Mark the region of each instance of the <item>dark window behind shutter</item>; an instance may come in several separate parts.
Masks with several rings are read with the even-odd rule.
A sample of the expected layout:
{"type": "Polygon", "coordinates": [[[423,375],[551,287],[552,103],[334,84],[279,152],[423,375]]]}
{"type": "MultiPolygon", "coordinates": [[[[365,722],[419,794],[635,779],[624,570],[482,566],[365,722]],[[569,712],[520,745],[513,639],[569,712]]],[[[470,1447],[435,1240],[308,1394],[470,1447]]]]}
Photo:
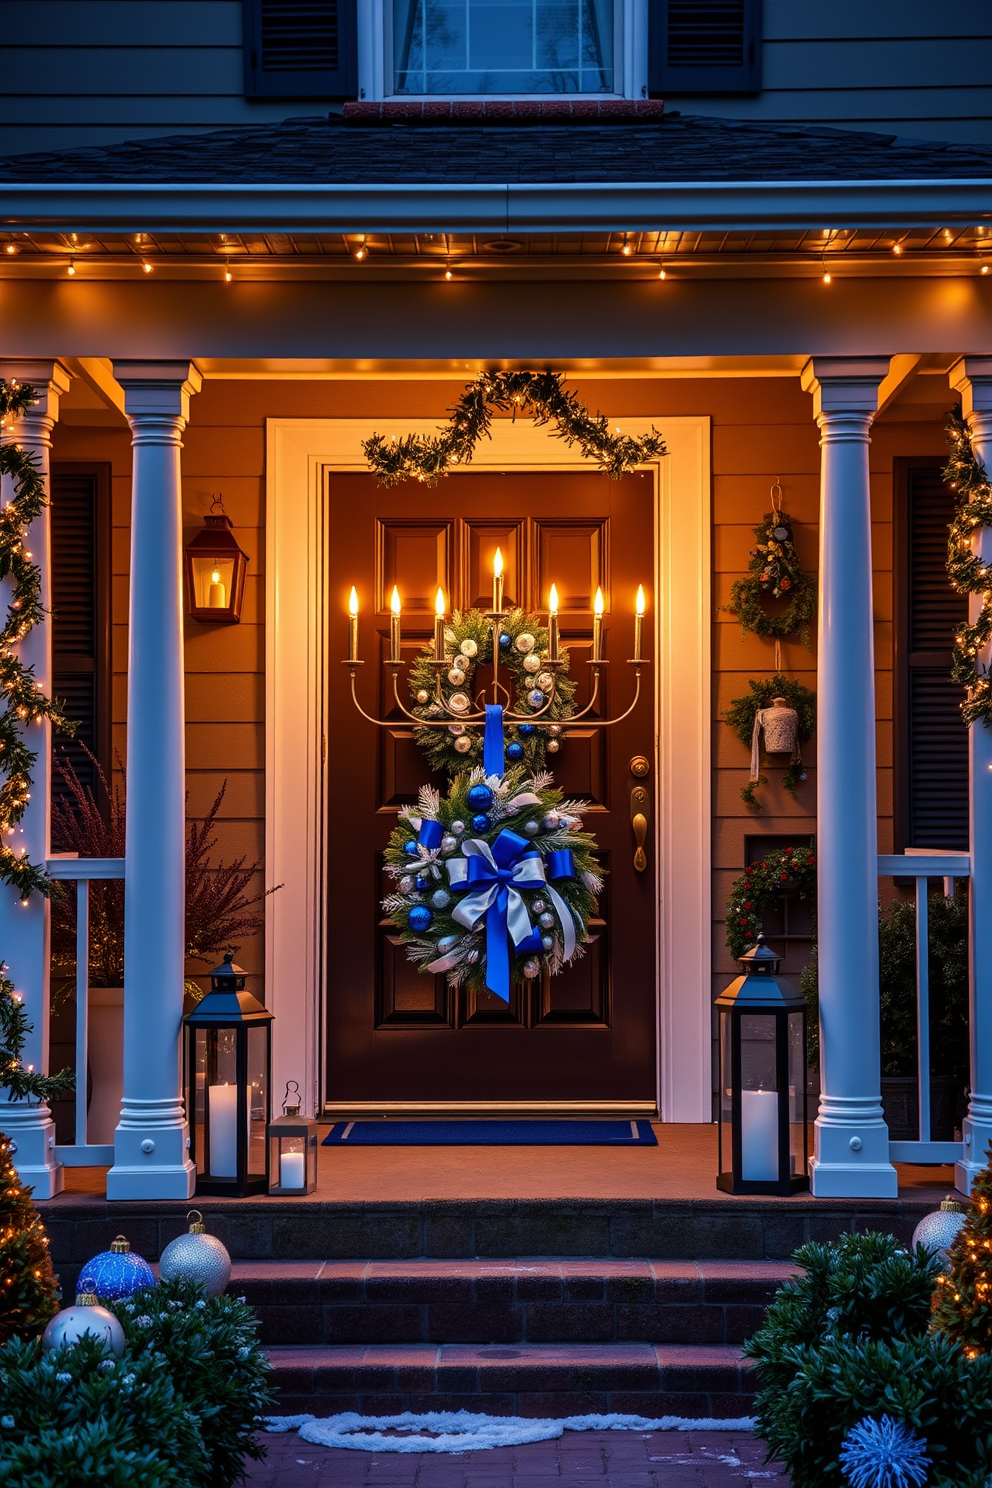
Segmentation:
{"type": "Polygon", "coordinates": [[[357,0],[243,0],[245,87],[247,96],[332,98],[353,97],[357,91],[357,0]]]}
{"type": "Polygon", "coordinates": [[[761,83],[761,0],[649,0],[649,91],[654,94],[693,93],[735,93],[760,91],[761,83]]]}
{"type": "Polygon", "coordinates": [[[961,690],[950,678],[951,642],[955,629],[967,616],[967,599],[951,590],[946,571],[947,530],[953,514],[954,496],[940,477],[940,462],[905,461],[897,463],[896,553],[898,585],[896,670],[897,678],[896,734],[898,847],[968,850],[968,734],[960,716],[961,690]]]}
{"type": "MultiPolygon", "coordinates": [[[[109,776],[111,737],[110,614],[110,467],[55,463],[52,470],[51,497],[53,693],[62,700],[68,717],[79,723],[74,737],[53,735],[54,758],[67,760],[100,801],[100,792],[93,764],[80,746],[86,746],[109,776]]],[[[63,800],[67,794],[57,768],[53,780],[53,797],[63,800]]]]}

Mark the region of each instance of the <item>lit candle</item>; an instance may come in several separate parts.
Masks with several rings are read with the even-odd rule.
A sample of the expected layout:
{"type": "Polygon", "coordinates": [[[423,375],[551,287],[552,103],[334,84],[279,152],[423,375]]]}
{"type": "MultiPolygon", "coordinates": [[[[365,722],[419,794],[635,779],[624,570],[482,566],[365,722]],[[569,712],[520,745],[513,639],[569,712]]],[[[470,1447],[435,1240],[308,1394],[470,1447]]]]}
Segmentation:
{"type": "Polygon", "coordinates": [[[210,1155],[210,1177],[237,1178],[237,1086],[229,1084],[208,1086],[210,1155]]]}
{"type": "Polygon", "coordinates": [[[556,662],[559,658],[559,645],[558,612],[559,604],[556,586],[552,582],[549,599],[549,648],[548,657],[549,661],[556,662]]]}
{"type": "Polygon", "coordinates": [[[222,581],[219,568],[214,568],[211,574],[211,580],[209,589],[208,606],[214,608],[225,608],[227,603],[226,594],[226,587],[222,581]]]}
{"type": "Polygon", "coordinates": [[[595,595],[594,606],[592,652],[592,662],[598,662],[602,660],[602,621],[604,609],[604,601],[601,588],[598,587],[595,595]]]}
{"type": "Polygon", "coordinates": [[[401,602],[398,587],[394,585],[391,598],[390,643],[390,662],[399,663],[401,659],[400,649],[401,633],[401,602]]]}
{"type": "Polygon", "coordinates": [[[354,662],[358,660],[358,625],[359,603],[356,589],[353,585],[349,599],[349,661],[354,662]]]}
{"type": "Polygon", "coordinates": [[[493,612],[499,614],[503,609],[503,561],[501,551],[497,546],[493,564],[493,612]]]}
{"type": "Polygon", "coordinates": [[[638,587],[635,606],[635,632],[633,661],[638,662],[643,660],[642,652],[643,640],[643,621],[645,609],[645,599],[642,585],[638,587]]]}
{"type": "Polygon", "coordinates": [[[435,659],[441,662],[445,657],[445,618],[446,604],[443,589],[438,587],[435,606],[435,632],[434,637],[435,659]]]}
{"type": "Polygon", "coordinates": [[[287,1188],[297,1188],[302,1190],[305,1185],[305,1156],[304,1152],[286,1151],[280,1151],[280,1186],[287,1188]]]}
{"type": "Polygon", "coordinates": [[[779,1148],[778,1125],[779,1097],[777,1091],[757,1090],[743,1090],[741,1094],[742,1180],[747,1181],[777,1181],[779,1174],[779,1148]]]}

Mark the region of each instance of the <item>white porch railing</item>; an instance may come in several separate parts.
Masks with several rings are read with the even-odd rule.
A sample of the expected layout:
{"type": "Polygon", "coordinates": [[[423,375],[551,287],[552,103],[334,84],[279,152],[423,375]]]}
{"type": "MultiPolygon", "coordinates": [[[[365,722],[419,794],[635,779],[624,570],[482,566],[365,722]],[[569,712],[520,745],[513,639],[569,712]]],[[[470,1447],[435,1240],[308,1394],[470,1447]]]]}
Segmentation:
{"type": "Polygon", "coordinates": [[[67,1167],[94,1166],[111,1166],[114,1161],[114,1144],[91,1144],[87,1142],[88,995],[89,959],[89,885],[92,880],[122,880],[125,876],[125,858],[98,859],[61,856],[47,860],[46,868],[52,878],[62,881],[75,881],[77,886],[76,966],[75,1097],[75,1143],[58,1144],[55,1149],[56,1159],[67,1167]]]}
{"type": "MultiPolygon", "coordinates": [[[[915,927],[917,1002],[917,1061],[919,1137],[916,1141],[889,1141],[890,1161],[914,1164],[952,1164],[962,1159],[963,1141],[931,1140],[929,952],[928,910],[928,880],[943,878],[945,896],[953,896],[955,879],[971,877],[971,855],[936,851],[911,850],[906,855],[878,855],[878,874],[879,878],[911,878],[915,880],[916,921],[915,927]]],[[[969,965],[973,956],[973,947],[969,946],[969,965]]]]}

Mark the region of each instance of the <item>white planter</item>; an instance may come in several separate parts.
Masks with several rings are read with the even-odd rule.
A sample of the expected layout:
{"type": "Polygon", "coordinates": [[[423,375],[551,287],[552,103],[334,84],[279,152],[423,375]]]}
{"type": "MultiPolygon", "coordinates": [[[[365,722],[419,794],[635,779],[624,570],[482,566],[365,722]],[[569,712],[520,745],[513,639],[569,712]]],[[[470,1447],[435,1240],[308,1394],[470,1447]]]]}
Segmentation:
{"type": "Polygon", "coordinates": [[[98,988],[88,989],[88,1055],[89,1077],[92,1083],[88,1101],[87,1140],[88,1144],[112,1144],[120,1116],[123,1091],[123,1030],[124,988],[98,988]]]}

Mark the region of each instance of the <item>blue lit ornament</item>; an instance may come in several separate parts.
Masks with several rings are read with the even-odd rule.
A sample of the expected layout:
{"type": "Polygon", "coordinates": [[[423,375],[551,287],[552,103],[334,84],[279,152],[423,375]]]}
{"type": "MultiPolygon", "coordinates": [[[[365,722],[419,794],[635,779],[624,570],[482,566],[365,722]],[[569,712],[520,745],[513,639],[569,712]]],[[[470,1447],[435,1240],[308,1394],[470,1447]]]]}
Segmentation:
{"type": "Polygon", "coordinates": [[[431,910],[424,906],[414,906],[410,911],[408,918],[409,928],[416,933],[424,933],[432,923],[433,917],[431,910]]]}
{"type": "Polygon", "coordinates": [[[471,825],[473,830],[478,833],[482,833],[488,830],[490,824],[488,816],[480,813],[472,817],[471,825]]]}
{"type": "Polygon", "coordinates": [[[498,644],[501,649],[507,649],[511,644],[511,636],[503,631],[499,636],[498,644]]]}
{"type": "Polygon", "coordinates": [[[149,1264],[140,1256],[130,1251],[129,1241],[120,1234],[113,1241],[109,1250],[100,1253],[85,1265],[83,1269],[88,1280],[92,1281],[92,1289],[100,1298],[114,1300],[127,1297],[144,1287],[155,1285],[155,1276],[149,1264]]]}
{"type": "Polygon", "coordinates": [[[417,844],[415,841],[411,840],[404,845],[404,852],[410,856],[417,856],[417,844]]]}
{"type": "Polygon", "coordinates": [[[523,747],[519,742],[513,741],[506,746],[506,758],[512,761],[516,761],[522,758],[524,751],[523,747]]]}
{"type": "Polygon", "coordinates": [[[416,887],[421,890],[426,889],[429,884],[429,877],[425,874],[418,874],[416,878],[416,887]]]}
{"type": "Polygon", "coordinates": [[[467,794],[467,802],[474,812],[486,811],[491,805],[493,800],[493,792],[487,785],[480,783],[471,787],[467,794]]]}
{"type": "Polygon", "coordinates": [[[545,700],[544,693],[539,689],[534,689],[528,693],[528,701],[532,707],[536,709],[543,707],[545,700]]]}
{"type": "Polygon", "coordinates": [[[530,723],[523,723],[518,726],[518,733],[522,736],[526,737],[531,735],[534,731],[535,726],[530,723]]]}

